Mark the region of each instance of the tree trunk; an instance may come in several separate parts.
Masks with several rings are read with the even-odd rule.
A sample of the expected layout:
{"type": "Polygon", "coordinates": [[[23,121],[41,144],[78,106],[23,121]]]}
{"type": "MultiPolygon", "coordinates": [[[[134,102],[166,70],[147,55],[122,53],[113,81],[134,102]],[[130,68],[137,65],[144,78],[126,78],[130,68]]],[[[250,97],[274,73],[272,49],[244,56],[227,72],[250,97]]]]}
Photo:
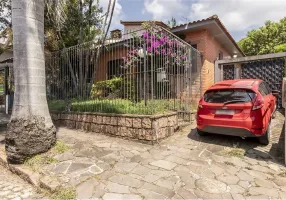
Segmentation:
{"type": "Polygon", "coordinates": [[[36,154],[48,151],[56,141],[56,129],[52,122],[47,105],[46,92],[44,49],[44,0],[12,0],[12,9],[13,37],[14,67],[15,93],[12,114],[6,135],[6,149],[8,161],[12,163],[23,163],[28,158],[36,154]]]}

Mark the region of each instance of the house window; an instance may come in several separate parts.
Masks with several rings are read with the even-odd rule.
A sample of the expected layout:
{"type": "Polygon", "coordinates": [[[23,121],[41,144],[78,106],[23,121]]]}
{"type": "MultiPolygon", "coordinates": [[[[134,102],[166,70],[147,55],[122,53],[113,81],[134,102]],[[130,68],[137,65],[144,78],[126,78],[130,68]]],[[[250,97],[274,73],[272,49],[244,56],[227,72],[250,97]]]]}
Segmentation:
{"type": "Polygon", "coordinates": [[[114,78],[115,77],[119,77],[123,72],[122,73],[122,69],[121,67],[123,63],[123,59],[115,59],[117,60],[113,60],[108,62],[107,71],[107,78],[110,79],[114,78]]]}
{"type": "Polygon", "coordinates": [[[191,46],[195,49],[197,49],[197,44],[192,44],[191,46]]]}

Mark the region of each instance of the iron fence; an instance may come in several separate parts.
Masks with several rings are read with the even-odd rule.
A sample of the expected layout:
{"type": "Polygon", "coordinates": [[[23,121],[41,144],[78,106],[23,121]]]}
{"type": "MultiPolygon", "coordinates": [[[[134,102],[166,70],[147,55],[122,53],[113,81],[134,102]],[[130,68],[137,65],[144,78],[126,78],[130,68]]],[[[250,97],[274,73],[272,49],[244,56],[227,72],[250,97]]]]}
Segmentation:
{"type": "Polygon", "coordinates": [[[60,51],[51,53],[46,59],[47,93],[50,110],[92,112],[123,113],[140,114],[156,114],[170,111],[189,112],[196,107],[196,103],[200,96],[201,88],[201,69],[202,63],[200,53],[190,45],[167,30],[159,27],[145,25],[143,29],[132,30],[127,32],[122,35],[118,34],[107,40],[104,45],[100,45],[100,41],[94,41],[65,49],[60,51]],[[95,58],[99,55],[98,59],[95,58]]]}

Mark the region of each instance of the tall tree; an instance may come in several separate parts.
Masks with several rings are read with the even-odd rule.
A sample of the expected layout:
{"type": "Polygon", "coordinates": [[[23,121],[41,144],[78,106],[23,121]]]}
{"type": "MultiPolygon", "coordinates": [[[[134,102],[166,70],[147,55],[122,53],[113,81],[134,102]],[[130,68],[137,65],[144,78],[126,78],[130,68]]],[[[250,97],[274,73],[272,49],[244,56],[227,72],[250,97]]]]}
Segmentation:
{"type": "Polygon", "coordinates": [[[278,22],[273,22],[269,21],[265,22],[265,25],[255,30],[248,32],[246,37],[240,40],[238,43],[241,48],[245,54],[249,56],[252,55],[258,55],[278,52],[285,51],[286,39],[286,17],[282,19],[278,22]]]}
{"type": "Polygon", "coordinates": [[[0,39],[2,39],[2,43],[0,43],[0,54],[3,53],[3,52],[11,47],[13,39],[13,36],[12,27],[10,23],[1,33],[0,31],[0,39]]]}
{"type": "MultiPolygon", "coordinates": [[[[56,29],[56,37],[52,33],[53,38],[59,38],[58,42],[54,42],[59,49],[68,47],[72,44],[78,44],[83,42],[84,44],[77,47],[78,50],[76,54],[66,50],[60,51],[63,58],[62,60],[69,71],[69,73],[65,73],[65,76],[70,76],[64,80],[71,80],[72,87],[75,89],[72,93],[69,89],[65,94],[66,99],[68,95],[75,96],[87,97],[90,93],[96,70],[100,53],[102,50],[109,30],[115,7],[116,0],[109,0],[107,11],[103,15],[101,9],[98,4],[98,0],[74,0],[67,3],[60,2],[62,4],[52,7],[53,4],[46,5],[48,10],[47,16],[53,25],[53,29],[56,29]],[[73,5],[66,12],[65,8],[70,6],[72,1],[73,5]],[[74,24],[73,27],[66,27],[67,24],[74,24]],[[69,15],[71,9],[75,9],[76,10],[69,15]],[[71,19],[74,23],[68,23],[71,19]],[[89,43],[84,43],[89,41],[89,43]]],[[[57,84],[59,88],[64,84],[57,84]]],[[[50,0],[54,3],[56,1],[50,0]]]]}
{"type": "Polygon", "coordinates": [[[177,24],[177,22],[175,18],[173,16],[170,21],[169,19],[168,22],[168,26],[171,28],[175,27],[177,24]]]}
{"type": "Polygon", "coordinates": [[[12,40],[12,36],[11,17],[11,0],[1,0],[0,3],[0,40],[1,38],[0,47],[0,54],[8,48],[10,47],[12,40]]]}
{"type": "Polygon", "coordinates": [[[11,0],[1,0],[0,3],[0,32],[6,28],[11,22],[11,0]]]}
{"type": "Polygon", "coordinates": [[[14,163],[23,163],[25,159],[33,155],[47,151],[56,141],[56,129],[52,122],[49,112],[46,97],[45,69],[44,50],[44,0],[12,0],[12,11],[13,35],[14,67],[15,89],[13,109],[11,118],[6,135],[6,149],[8,161],[14,163]]]}
{"type": "Polygon", "coordinates": [[[100,34],[100,30],[102,25],[103,16],[102,12],[103,12],[102,8],[99,5],[99,0],[68,0],[70,1],[62,0],[46,0],[45,17],[45,24],[46,46],[48,50],[53,51],[65,48],[76,45],[81,43],[90,41],[100,34]]]}

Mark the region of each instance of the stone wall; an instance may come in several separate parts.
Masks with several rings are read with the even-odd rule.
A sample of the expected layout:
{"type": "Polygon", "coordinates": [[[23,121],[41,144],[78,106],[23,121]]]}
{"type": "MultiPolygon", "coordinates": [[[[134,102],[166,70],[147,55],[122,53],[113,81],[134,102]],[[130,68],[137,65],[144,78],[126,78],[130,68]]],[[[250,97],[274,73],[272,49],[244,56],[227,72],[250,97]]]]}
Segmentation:
{"type": "Polygon", "coordinates": [[[158,115],[139,115],[117,114],[91,113],[67,113],[51,112],[51,116],[55,124],[59,126],[65,126],[72,129],[78,129],[83,130],[88,132],[92,132],[124,137],[148,141],[156,141],[167,137],[174,134],[178,127],[178,120],[177,113],[173,113],[158,115]]]}

